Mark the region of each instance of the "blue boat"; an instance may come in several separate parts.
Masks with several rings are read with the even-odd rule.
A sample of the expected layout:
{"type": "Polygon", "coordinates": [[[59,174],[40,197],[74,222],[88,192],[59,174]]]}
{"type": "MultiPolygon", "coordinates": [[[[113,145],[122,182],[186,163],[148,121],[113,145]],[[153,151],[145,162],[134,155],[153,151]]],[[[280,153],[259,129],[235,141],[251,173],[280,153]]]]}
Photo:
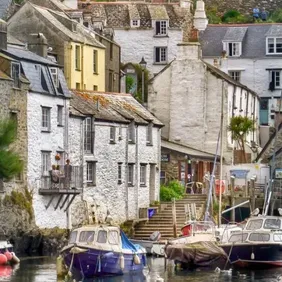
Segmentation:
{"type": "Polygon", "coordinates": [[[133,273],[141,272],[146,264],[146,250],[139,245],[132,244],[120,228],[115,226],[99,225],[89,225],[74,229],[71,233],[68,245],[62,249],[61,254],[68,270],[76,277],[89,278],[99,276],[118,275],[122,275],[126,273],[133,273]]]}

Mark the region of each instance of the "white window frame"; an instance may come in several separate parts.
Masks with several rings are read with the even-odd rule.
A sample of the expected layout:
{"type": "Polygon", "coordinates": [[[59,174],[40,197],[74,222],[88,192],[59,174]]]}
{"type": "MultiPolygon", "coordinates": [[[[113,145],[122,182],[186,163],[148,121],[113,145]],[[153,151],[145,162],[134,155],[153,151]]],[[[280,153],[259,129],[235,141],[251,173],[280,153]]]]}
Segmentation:
{"type": "Polygon", "coordinates": [[[134,20],[131,20],[131,27],[134,27],[132,28],[136,27],[140,27],[140,20],[136,19],[132,19],[134,20]]]}
{"type": "Polygon", "coordinates": [[[134,164],[128,164],[128,169],[127,167],[128,171],[128,185],[133,186],[134,184],[134,164]]]}
{"type": "Polygon", "coordinates": [[[148,145],[152,145],[153,141],[152,134],[153,136],[153,124],[154,123],[150,122],[147,127],[146,138],[146,144],[148,145]]]}
{"type": "Polygon", "coordinates": [[[165,64],[167,63],[168,55],[167,47],[165,46],[156,46],[158,47],[154,47],[154,63],[157,64],[165,64]],[[159,49],[159,58],[157,58],[157,49],[159,49]]]}
{"type": "Polygon", "coordinates": [[[41,170],[42,176],[49,176],[49,172],[51,169],[51,152],[47,151],[41,151],[41,170]]]}
{"type": "Polygon", "coordinates": [[[89,184],[93,185],[96,185],[96,162],[90,162],[90,161],[86,163],[86,181],[89,186],[89,184]]]}
{"type": "Polygon", "coordinates": [[[166,180],[166,171],[162,170],[160,172],[160,182],[161,186],[163,184],[165,184],[166,180]],[[165,181],[162,181],[163,180],[165,181]]]}
{"type": "Polygon", "coordinates": [[[121,184],[122,182],[122,163],[118,163],[118,184],[121,184]]]}
{"type": "Polygon", "coordinates": [[[142,186],[146,186],[147,182],[146,184],[147,179],[146,181],[147,171],[147,165],[145,164],[140,164],[140,185],[142,186]]]}
{"type": "Polygon", "coordinates": [[[272,72],[276,73],[275,74],[274,79],[275,77],[274,85],[274,89],[282,89],[282,70],[277,70],[273,69],[275,70],[270,70],[269,73],[269,82],[273,81],[272,80],[272,72]]]}
{"type": "Polygon", "coordinates": [[[111,126],[110,129],[110,143],[115,143],[116,141],[116,127],[115,126],[111,126]]]}
{"type": "Polygon", "coordinates": [[[242,43],[240,42],[229,42],[225,41],[224,43],[223,41],[223,49],[227,52],[227,56],[232,57],[240,57],[242,53],[242,43]],[[230,55],[230,43],[232,46],[232,52],[230,55]],[[235,47],[236,45],[237,47],[237,48],[235,47]]]}
{"type": "Polygon", "coordinates": [[[282,55],[282,37],[268,37],[266,40],[266,55],[282,55]],[[277,40],[281,40],[281,48],[280,46],[281,52],[277,52],[277,40]],[[269,41],[272,40],[273,40],[273,52],[269,52],[269,44],[270,46],[269,41]]]}
{"type": "Polygon", "coordinates": [[[92,136],[93,132],[92,127],[92,119],[91,117],[87,117],[84,121],[84,152],[89,154],[92,153],[93,153],[93,140],[92,136]]]}
{"type": "Polygon", "coordinates": [[[62,105],[57,105],[57,125],[59,126],[63,126],[63,114],[64,106],[62,105]]]}
{"type": "Polygon", "coordinates": [[[241,71],[235,70],[232,70],[228,71],[230,77],[236,81],[240,82],[241,80],[241,71]]]}
{"type": "Polygon", "coordinates": [[[50,107],[46,107],[42,106],[41,109],[42,107],[42,112],[41,123],[42,131],[50,131],[51,129],[51,109],[50,107]]]}
{"type": "Polygon", "coordinates": [[[14,83],[13,84],[14,87],[16,88],[20,88],[20,64],[15,62],[12,62],[11,65],[11,78],[12,78],[14,83]]]}
{"type": "Polygon", "coordinates": [[[155,22],[155,36],[167,36],[168,32],[168,21],[166,20],[158,20],[156,21],[155,22]],[[157,24],[159,24],[159,33],[157,29],[157,28],[157,24]]]}
{"type": "Polygon", "coordinates": [[[58,73],[58,68],[54,67],[50,67],[50,71],[53,82],[56,88],[60,87],[59,86],[58,73]]]}
{"type": "Polygon", "coordinates": [[[129,125],[128,128],[128,142],[133,143],[135,143],[135,124],[133,120],[129,125]]]}

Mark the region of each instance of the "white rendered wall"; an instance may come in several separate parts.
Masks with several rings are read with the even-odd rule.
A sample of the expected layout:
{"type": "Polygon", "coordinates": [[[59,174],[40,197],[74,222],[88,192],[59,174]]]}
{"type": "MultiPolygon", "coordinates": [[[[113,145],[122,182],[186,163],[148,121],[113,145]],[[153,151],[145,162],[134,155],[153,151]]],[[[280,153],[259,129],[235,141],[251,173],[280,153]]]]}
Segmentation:
{"type": "MultiPolygon", "coordinates": [[[[57,195],[47,210],[45,207],[50,200],[50,196],[45,196],[39,195],[39,187],[42,174],[42,163],[41,155],[42,151],[50,151],[51,155],[51,165],[56,164],[55,157],[57,151],[64,148],[65,138],[65,132],[66,128],[57,126],[57,106],[59,105],[64,106],[64,112],[68,107],[70,101],[52,96],[38,94],[31,92],[27,94],[27,114],[28,118],[27,122],[28,132],[28,151],[27,174],[27,179],[29,187],[33,192],[33,205],[35,216],[35,221],[38,227],[43,228],[50,228],[55,227],[66,228],[67,224],[66,213],[58,208],[57,210],[53,209],[57,199],[57,195]],[[42,114],[42,107],[51,107],[51,132],[41,132],[42,114]]],[[[63,124],[66,124],[65,119],[63,124]]]]}

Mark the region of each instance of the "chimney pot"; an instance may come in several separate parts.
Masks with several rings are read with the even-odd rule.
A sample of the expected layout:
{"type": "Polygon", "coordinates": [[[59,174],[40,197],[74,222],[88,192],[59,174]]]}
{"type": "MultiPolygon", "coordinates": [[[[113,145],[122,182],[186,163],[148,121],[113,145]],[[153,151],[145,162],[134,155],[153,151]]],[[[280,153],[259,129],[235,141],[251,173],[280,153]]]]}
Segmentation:
{"type": "Polygon", "coordinates": [[[7,48],[7,24],[4,20],[0,19],[0,49],[2,49],[6,50],[7,48]]]}
{"type": "Polygon", "coordinates": [[[46,58],[47,56],[48,46],[46,37],[42,34],[44,33],[39,33],[37,34],[30,34],[28,38],[28,49],[32,52],[37,54],[38,55],[46,58]]]}

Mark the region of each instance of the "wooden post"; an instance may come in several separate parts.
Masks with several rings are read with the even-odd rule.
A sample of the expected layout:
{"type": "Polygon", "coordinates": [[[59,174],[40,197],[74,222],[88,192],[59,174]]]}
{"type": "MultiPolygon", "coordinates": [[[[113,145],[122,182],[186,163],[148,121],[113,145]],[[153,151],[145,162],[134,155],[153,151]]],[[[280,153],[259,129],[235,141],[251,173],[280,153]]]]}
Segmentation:
{"type": "Polygon", "coordinates": [[[175,198],[173,198],[172,203],[172,208],[173,224],[173,228],[174,238],[178,237],[177,236],[177,229],[176,214],[176,209],[175,198]]]}
{"type": "MultiPolygon", "coordinates": [[[[234,191],[235,181],[235,177],[233,176],[231,176],[231,188],[230,192],[231,198],[231,206],[232,208],[235,204],[235,195],[234,191]]],[[[231,211],[231,222],[235,222],[235,209],[234,209],[232,210],[231,211]]]]}
{"type": "Polygon", "coordinates": [[[250,201],[252,212],[255,208],[255,182],[252,178],[250,181],[250,201]]]}

